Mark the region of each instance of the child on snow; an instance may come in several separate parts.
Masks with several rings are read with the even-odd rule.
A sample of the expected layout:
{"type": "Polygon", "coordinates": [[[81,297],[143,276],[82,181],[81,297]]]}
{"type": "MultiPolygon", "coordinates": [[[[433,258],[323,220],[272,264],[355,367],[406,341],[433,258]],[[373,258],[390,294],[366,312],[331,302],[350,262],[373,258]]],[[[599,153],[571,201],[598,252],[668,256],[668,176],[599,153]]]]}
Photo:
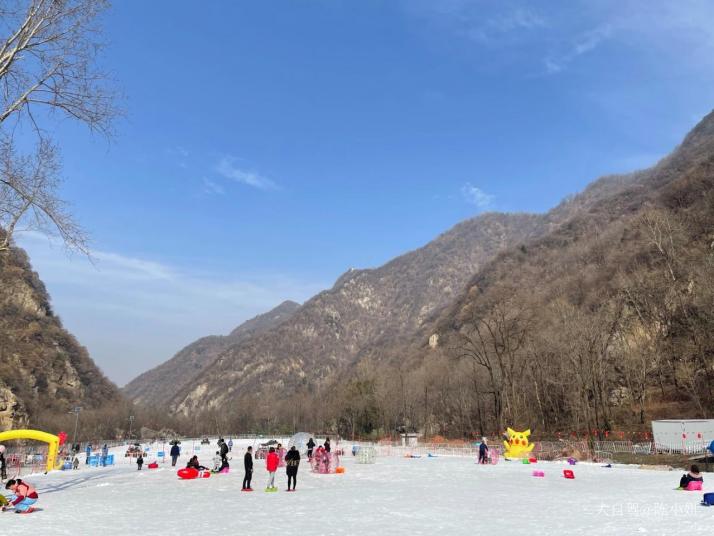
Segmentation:
{"type": "Polygon", "coordinates": [[[479,459],[478,464],[488,464],[488,448],[487,441],[485,437],[483,437],[481,442],[479,446],[479,459]]]}
{"type": "Polygon", "coordinates": [[[79,466],[79,459],[75,454],[72,464],[74,470],[77,470],[79,466]]]}
{"type": "Polygon", "coordinates": [[[269,452],[266,458],[266,468],[269,474],[268,483],[265,491],[277,491],[277,487],[275,485],[275,474],[277,470],[279,463],[279,457],[275,451],[275,447],[270,447],[269,452]]]}
{"type": "MultiPolygon", "coordinates": [[[[37,501],[39,497],[34,487],[18,478],[19,479],[10,479],[7,483],[5,487],[13,493],[9,500],[10,504],[14,508],[16,513],[25,514],[31,513],[34,509],[34,505],[37,501]]],[[[3,506],[3,510],[9,508],[10,506],[3,506]]]]}
{"type": "Polygon", "coordinates": [[[214,472],[218,472],[221,468],[223,464],[223,458],[221,455],[220,451],[216,451],[216,454],[213,459],[213,470],[214,472]]]}
{"type": "Polygon", "coordinates": [[[143,454],[140,453],[137,459],[137,462],[138,470],[141,470],[144,462],[143,458],[143,454]]]}
{"type": "Polygon", "coordinates": [[[683,475],[680,481],[679,487],[682,489],[686,488],[690,482],[696,481],[703,482],[703,478],[697,465],[692,465],[688,474],[683,475]]]}

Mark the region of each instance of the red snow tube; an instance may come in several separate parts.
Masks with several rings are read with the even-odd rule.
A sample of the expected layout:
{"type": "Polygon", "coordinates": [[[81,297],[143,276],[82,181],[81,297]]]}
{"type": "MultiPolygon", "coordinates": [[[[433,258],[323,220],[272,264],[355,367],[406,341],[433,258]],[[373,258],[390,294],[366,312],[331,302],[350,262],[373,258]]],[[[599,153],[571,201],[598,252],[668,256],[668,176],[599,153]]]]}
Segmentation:
{"type": "Polygon", "coordinates": [[[158,464],[159,463],[153,462],[151,463],[149,463],[147,467],[149,468],[147,469],[157,469],[159,467],[158,464]]]}
{"type": "Polygon", "coordinates": [[[211,474],[210,471],[200,471],[194,468],[184,468],[177,471],[177,474],[180,479],[188,479],[205,478],[209,478],[211,474]]]}

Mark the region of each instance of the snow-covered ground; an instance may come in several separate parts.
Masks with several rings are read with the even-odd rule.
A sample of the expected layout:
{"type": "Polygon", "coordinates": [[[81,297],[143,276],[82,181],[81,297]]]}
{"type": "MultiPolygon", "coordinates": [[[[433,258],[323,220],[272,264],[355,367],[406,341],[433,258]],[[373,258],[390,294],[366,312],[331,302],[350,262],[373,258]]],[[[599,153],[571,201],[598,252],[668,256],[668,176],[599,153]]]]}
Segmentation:
{"type": "MultiPolygon", "coordinates": [[[[478,534],[545,535],[713,534],[714,530],[714,508],[700,507],[702,493],[675,491],[681,473],[653,471],[624,466],[609,469],[593,464],[576,464],[574,481],[561,477],[565,464],[540,462],[536,465],[502,462],[495,466],[477,466],[473,460],[462,458],[378,458],[375,465],[358,465],[350,455],[343,459],[344,475],[312,475],[306,462],[301,464],[296,493],[285,493],[286,479],[283,468],[278,472],[279,493],[263,493],[266,477],[263,460],[257,460],[253,483],[254,493],[241,493],[243,441],[233,446],[231,473],[193,481],[178,480],[168,461],[155,470],[139,470],[120,455],[117,467],[59,471],[26,478],[40,489],[39,512],[23,516],[7,512],[0,515],[0,534],[73,535],[265,535],[288,534],[304,536],[329,535],[470,535],[478,534]],[[530,476],[535,468],[545,471],[545,479],[530,476]]],[[[198,457],[207,466],[216,448],[203,446],[198,457]]],[[[714,474],[705,474],[705,491],[714,491],[714,474]]],[[[185,452],[178,462],[183,466],[189,456],[185,452]]]]}

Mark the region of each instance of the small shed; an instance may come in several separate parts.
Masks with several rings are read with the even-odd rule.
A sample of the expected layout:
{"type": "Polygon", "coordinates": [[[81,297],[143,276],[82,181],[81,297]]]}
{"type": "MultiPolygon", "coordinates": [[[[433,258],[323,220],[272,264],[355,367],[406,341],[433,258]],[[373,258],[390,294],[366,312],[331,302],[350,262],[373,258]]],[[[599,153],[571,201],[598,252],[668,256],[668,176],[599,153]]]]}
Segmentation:
{"type": "Polygon", "coordinates": [[[402,446],[414,447],[418,445],[418,433],[401,433],[402,446]]]}
{"type": "Polygon", "coordinates": [[[652,432],[656,450],[665,450],[673,452],[698,453],[703,452],[714,439],[714,419],[669,419],[652,421],[652,432]]]}

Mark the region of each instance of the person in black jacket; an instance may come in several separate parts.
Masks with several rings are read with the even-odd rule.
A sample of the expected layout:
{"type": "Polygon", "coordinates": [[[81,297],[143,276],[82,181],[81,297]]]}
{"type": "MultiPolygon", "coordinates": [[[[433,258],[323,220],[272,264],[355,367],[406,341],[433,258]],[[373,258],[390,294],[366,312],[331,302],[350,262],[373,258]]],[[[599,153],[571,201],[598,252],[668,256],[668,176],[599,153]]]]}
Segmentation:
{"type": "Polygon", "coordinates": [[[316,445],[315,441],[311,436],[307,444],[307,455],[309,460],[311,460],[313,456],[313,450],[316,445]]]}
{"type": "Polygon", "coordinates": [[[170,453],[170,454],[172,461],[172,467],[174,467],[180,454],[180,448],[177,443],[174,443],[171,448],[170,453]]]}
{"type": "Polygon", "coordinates": [[[252,448],[253,447],[249,446],[244,457],[244,464],[245,474],[243,482],[242,491],[253,491],[251,487],[251,483],[253,468],[252,448]]]}
{"type": "Polygon", "coordinates": [[[220,454],[222,461],[223,466],[228,464],[227,458],[227,455],[229,451],[228,446],[222,437],[221,439],[219,439],[220,450],[220,454]]]}
{"type": "Polygon", "coordinates": [[[200,464],[197,455],[194,455],[188,462],[186,466],[186,468],[193,468],[199,471],[203,471],[208,470],[208,468],[200,464]]]}
{"type": "Polygon", "coordinates": [[[324,443],[324,447],[325,451],[329,453],[331,450],[330,438],[328,437],[327,437],[324,443]]]}
{"type": "Polygon", "coordinates": [[[5,481],[7,478],[7,468],[5,456],[5,447],[2,445],[0,445],[0,480],[5,481]]]}
{"type": "Polygon", "coordinates": [[[488,464],[488,448],[487,441],[485,437],[483,437],[481,442],[479,446],[479,457],[478,464],[488,464]]]}
{"type": "Polygon", "coordinates": [[[297,474],[300,461],[300,455],[295,446],[292,446],[288,452],[285,457],[286,465],[286,470],[288,478],[288,491],[295,491],[297,474]],[[292,490],[291,489],[291,482],[292,484],[292,490]]]}
{"type": "Polygon", "coordinates": [[[688,474],[683,475],[680,481],[679,487],[683,489],[683,488],[687,488],[690,482],[696,481],[703,482],[703,478],[697,465],[692,465],[688,474]]]}

